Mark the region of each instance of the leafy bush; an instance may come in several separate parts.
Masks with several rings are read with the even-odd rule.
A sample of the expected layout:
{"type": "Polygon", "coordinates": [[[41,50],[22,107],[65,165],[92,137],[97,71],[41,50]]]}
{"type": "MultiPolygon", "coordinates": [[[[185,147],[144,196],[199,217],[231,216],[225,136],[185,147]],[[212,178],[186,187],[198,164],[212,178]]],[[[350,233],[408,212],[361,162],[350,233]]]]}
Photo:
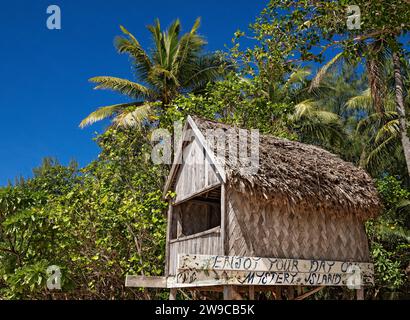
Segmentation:
{"type": "Polygon", "coordinates": [[[163,272],[165,241],[166,219],[163,213],[166,205],[162,199],[161,185],[165,174],[162,168],[152,166],[146,156],[150,148],[142,132],[110,129],[97,139],[102,151],[98,159],[80,171],[74,163],[67,167],[48,159],[36,170],[33,178],[23,183],[0,189],[0,298],[88,298],[110,299],[115,298],[153,298],[162,292],[125,289],[125,274],[159,275],[163,272]],[[47,274],[46,270],[51,264],[60,267],[62,275],[62,291],[57,293],[46,289],[47,274]]]}
{"type": "Polygon", "coordinates": [[[377,187],[385,207],[381,216],[374,220],[367,222],[366,227],[370,242],[371,253],[375,267],[375,274],[376,286],[374,289],[374,297],[380,296],[384,298],[404,297],[408,298],[409,284],[408,266],[410,265],[410,242],[409,219],[409,207],[408,202],[410,198],[410,191],[402,186],[402,182],[394,176],[386,176],[377,181],[377,187]]]}

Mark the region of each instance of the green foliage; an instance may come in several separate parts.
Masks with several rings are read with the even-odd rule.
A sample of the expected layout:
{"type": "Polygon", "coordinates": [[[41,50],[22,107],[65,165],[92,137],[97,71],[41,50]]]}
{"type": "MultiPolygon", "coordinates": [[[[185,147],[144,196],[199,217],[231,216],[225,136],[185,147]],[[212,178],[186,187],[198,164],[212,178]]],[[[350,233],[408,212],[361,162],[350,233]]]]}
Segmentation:
{"type": "Polygon", "coordinates": [[[171,123],[172,121],[185,118],[189,114],[193,114],[210,119],[216,119],[220,121],[237,125],[244,128],[259,128],[261,132],[274,134],[277,136],[294,139],[295,137],[285,124],[287,117],[292,111],[292,107],[285,103],[269,101],[256,82],[243,78],[236,74],[230,74],[226,80],[217,82],[208,85],[204,94],[198,95],[181,96],[174,100],[172,107],[168,110],[164,117],[163,123],[171,123]]]}
{"type": "Polygon", "coordinates": [[[110,129],[97,139],[102,151],[98,159],[80,171],[73,165],[65,167],[54,161],[46,161],[25,184],[1,189],[0,197],[1,213],[0,242],[0,296],[4,298],[44,298],[51,295],[63,295],[73,298],[128,298],[141,296],[154,297],[156,293],[132,291],[124,289],[124,281],[126,273],[153,275],[159,275],[163,272],[165,241],[165,227],[166,221],[163,211],[166,205],[162,200],[161,182],[165,174],[162,169],[150,164],[145,155],[151,150],[142,132],[110,129]],[[46,268],[52,264],[61,267],[63,292],[57,294],[46,289],[46,268]]]}
{"type": "Polygon", "coordinates": [[[402,201],[406,199],[410,199],[410,191],[403,188],[402,183],[396,177],[388,176],[379,180],[377,184],[378,191],[384,200],[385,205],[388,210],[396,209],[398,204],[402,201]]]}
{"type": "MultiPolygon", "coordinates": [[[[138,83],[114,77],[96,77],[89,80],[97,84],[96,89],[110,89],[131,98],[133,102],[103,107],[90,114],[80,125],[85,126],[106,118],[114,118],[114,125],[95,139],[101,149],[99,158],[80,170],[75,162],[63,167],[54,159],[45,159],[42,165],[34,170],[33,178],[0,189],[0,298],[96,298],[100,299],[163,298],[167,295],[159,290],[133,290],[124,288],[125,274],[161,275],[164,267],[166,218],[162,190],[168,167],[154,166],[150,161],[151,146],[148,139],[153,126],[171,129],[174,121],[195,115],[261,131],[275,136],[319,145],[368,170],[377,181],[377,186],[385,207],[381,216],[365,223],[376,274],[376,285],[371,292],[373,298],[409,297],[408,269],[410,264],[410,199],[409,182],[399,137],[398,114],[394,100],[393,69],[387,62],[391,52],[401,49],[398,37],[409,30],[409,3],[361,0],[354,3],[361,7],[363,28],[349,31],[346,27],[346,8],[348,0],[313,1],[271,0],[251,27],[256,46],[242,50],[239,40],[246,34],[240,30],[236,32],[230,60],[224,54],[204,54],[206,42],[198,33],[199,19],[188,32],[182,35],[180,21],[175,21],[164,32],[158,20],[149,28],[155,47],[148,53],[129,31],[121,27],[123,35],[115,40],[117,50],[130,56],[138,83]],[[46,268],[51,265],[60,266],[62,273],[62,293],[46,290],[46,268]],[[325,51],[336,46],[342,51],[328,61],[313,75],[313,62],[324,62],[325,51]],[[362,62],[366,70],[363,75],[354,67],[362,62]]],[[[350,297],[351,292],[330,289],[322,291],[322,298],[350,297]]],[[[402,61],[405,86],[409,86],[409,64],[402,61]]],[[[405,103],[408,109],[410,99],[407,95],[405,103]]]]}
{"type": "Polygon", "coordinates": [[[324,145],[336,145],[341,144],[345,136],[338,115],[332,112],[317,108],[314,103],[298,102],[303,96],[308,84],[305,77],[310,73],[302,69],[289,74],[284,80],[273,83],[268,83],[260,76],[251,79],[245,78],[237,74],[230,74],[226,80],[208,85],[207,89],[204,94],[198,95],[181,96],[174,100],[173,107],[168,109],[161,122],[169,126],[173,120],[182,119],[189,114],[195,114],[210,119],[214,119],[246,128],[257,128],[263,133],[274,135],[278,137],[324,145]]]}
{"type": "Polygon", "coordinates": [[[374,260],[375,273],[377,282],[376,285],[381,286],[386,286],[393,289],[401,287],[403,285],[404,281],[403,273],[400,267],[400,261],[397,260],[393,261],[392,259],[393,253],[383,248],[382,244],[374,243],[372,247],[371,253],[374,260]]]}
{"type": "MultiPolygon", "coordinates": [[[[347,7],[354,4],[346,0],[297,1],[293,0],[270,0],[268,5],[261,13],[251,28],[258,42],[253,49],[246,50],[244,54],[237,55],[247,63],[253,63],[259,70],[261,65],[265,67],[270,63],[286,68],[301,61],[312,61],[323,62],[326,50],[336,47],[342,48],[344,56],[352,61],[363,58],[363,45],[376,39],[384,39],[392,48],[397,49],[398,44],[394,38],[404,34],[410,29],[410,5],[407,1],[359,0],[353,3],[361,9],[361,23],[360,28],[354,29],[347,28],[347,7]]],[[[245,36],[243,32],[237,32],[236,37],[245,36]]]]}
{"type": "Polygon", "coordinates": [[[397,294],[402,297],[406,297],[410,284],[406,276],[407,268],[410,262],[410,229],[409,208],[410,191],[402,187],[402,182],[393,176],[387,176],[377,180],[377,187],[384,203],[385,209],[382,215],[376,219],[367,222],[366,227],[370,242],[371,254],[374,260],[376,280],[376,286],[374,289],[374,296],[379,295],[385,297],[389,294],[397,294]]]}

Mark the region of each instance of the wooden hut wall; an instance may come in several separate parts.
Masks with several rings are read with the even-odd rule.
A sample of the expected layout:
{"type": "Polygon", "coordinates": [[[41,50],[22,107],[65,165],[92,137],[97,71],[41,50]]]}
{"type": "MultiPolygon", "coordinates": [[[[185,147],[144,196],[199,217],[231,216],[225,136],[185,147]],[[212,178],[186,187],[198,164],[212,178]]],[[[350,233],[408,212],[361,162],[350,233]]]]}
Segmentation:
{"type": "Polygon", "coordinates": [[[332,212],[319,207],[315,208],[304,205],[297,207],[291,207],[283,202],[267,202],[260,198],[249,194],[236,191],[232,187],[228,187],[226,197],[227,222],[225,238],[228,254],[234,256],[245,256],[335,260],[365,262],[369,261],[369,255],[368,244],[363,224],[353,213],[343,212],[332,212]]]}
{"type": "Polygon", "coordinates": [[[171,236],[169,242],[169,267],[168,274],[175,275],[177,270],[178,258],[178,254],[194,254],[217,255],[222,255],[221,233],[220,220],[220,206],[212,206],[202,205],[189,201],[180,205],[173,207],[174,218],[171,227],[171,236]]]}
{"type": "Polygon", "coordinates": [[[202,147],[198,141],[195,139],[184,148],[183,155],[183,164],[182,164],[178,174],[175,188],[176,196],[175,202],[179,202],[191,197],[192,195],[197,194],[213,186],[220,184],[219,176],[217,175],[213,166],[211,166],[209,158],[206,156],[202,147]]]}

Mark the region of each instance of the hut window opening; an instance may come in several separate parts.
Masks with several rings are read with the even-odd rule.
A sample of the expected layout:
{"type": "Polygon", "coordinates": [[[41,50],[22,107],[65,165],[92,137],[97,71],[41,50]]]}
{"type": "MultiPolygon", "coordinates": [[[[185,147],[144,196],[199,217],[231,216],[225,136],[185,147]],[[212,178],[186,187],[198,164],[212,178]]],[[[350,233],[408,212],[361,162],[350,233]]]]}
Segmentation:
{"type": "Polygon", "coordinates": [[[217,189],[212,190],[205,194],[200,195],[174,207],[173,210],[173,216],[171,230],[171,239],[177,239],[202,233],[208,230],[212,230],[221,226],[221,198],[220,194],[221,190],[219,186],[217,189]]]}

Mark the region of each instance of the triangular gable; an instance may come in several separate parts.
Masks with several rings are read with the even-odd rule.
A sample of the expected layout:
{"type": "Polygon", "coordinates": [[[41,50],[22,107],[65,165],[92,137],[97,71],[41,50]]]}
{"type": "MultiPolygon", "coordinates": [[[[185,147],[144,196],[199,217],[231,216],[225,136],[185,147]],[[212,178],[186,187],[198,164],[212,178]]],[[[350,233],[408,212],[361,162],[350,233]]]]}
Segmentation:
{"type": "Polygon", "coordinates": [[[191,129],[191,140],[179,145],[179,150],[178,150],[164,189],[164,196],[171,190],[177,192],[177,197],[174,202],[178,202],[193,195],[198,194],[226,181],[225,172],[219,163],[215,159],[214,155],[207,144],[204,136],[197,126],[192,118],[188,116],[187,121],[184,127],[182,137],[186,136],[188,130],[191,129]]]}

